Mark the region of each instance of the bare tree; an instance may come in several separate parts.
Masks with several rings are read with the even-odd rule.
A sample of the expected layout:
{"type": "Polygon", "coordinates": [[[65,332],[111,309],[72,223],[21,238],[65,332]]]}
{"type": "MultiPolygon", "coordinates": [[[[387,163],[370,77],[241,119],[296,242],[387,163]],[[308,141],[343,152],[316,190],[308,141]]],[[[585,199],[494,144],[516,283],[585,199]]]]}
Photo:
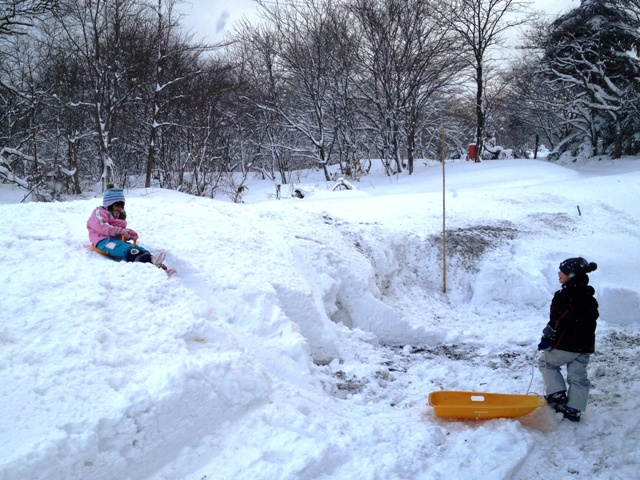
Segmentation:
{"type": "Polygon", "coordinates": [[[43,125],[48,121],[41,113],[46,100],[46,95],[38,81],[40,64],[43,58],[35,46],[35,39],[26,33],[35,31],[35,27],[43,16],[57,7],[57,1],[49,0],[6,0],[0,3],[0,178],[30,189],[38,194],[45,178],[51,171],[47,160],[40,166],[39,153],[47,146],[39,134],[47,128],[43,125]]]}
{"type": "Polygon", "coordinates": [[[113,178],[115,165],[112,153],[112,145],[120,115],[146,78],[137,78],[128,74],[128,69],[138,68],[125,62],[125,58],[131,53],[124,46],[125,39],[130,39],[129,33],[144,22],[144,8],[135,0],[69,0],[65,9],[55,12],[56,24],[55,33],[58,38],[60,49],[69,50],[81,63],[84,80],[91,87],[69,99],[69,104],[78,106],[84,109],[91,115],[101,171],[101,179],[103,187],[113,178]]]}
{"type": "Polygon", "coordinates": [[[427,0],[355,0],[351,8],[359,22],[362,39],[358,53],[358,62],[363,73],[358,84],[360,91],[370,105],[375,105],[375,114],[368,117],[378,132],[379,148],[384,156],[389,155],[395,162],[394,172],[401,172],[403,168],[403,151],[407,156],[407,166],[409,173],[413,172],[414,157],[421,128],[425,128],[425,120],[438,110],[436,97],[455,85],[455,77],[464,67],[460,53],[462,45],[458,38],[432,13],[435,2],[427,0]]]}
{"type": "Polygon", "coordinates": [[[323,169],[327,182],[330,178],[327,167],[331,160],[331,154],[336,141],[334,119],[330,116],[332,79],[335,64],[333,60],[336,47],[336,38],[332,35],[334,22],[338,16],[334,11],[331,0],[312,0],[303,5],[296,3],[287,6],[263,4],[265,17],[273,26],[277,33],[275,46],[276,62],[286,73],[287,78],[284,89],[274,102],[266,102],[260,107],[276,114],[287,127],[294,130],[306,141],[308,146],[299,152],[312,158],[323,169]]]}
{"type": "Polygon", "coordinates": [[[363,113],[370,123],[370,131],[375,133],[375,143],[383,162],[388,159],[395,162],[395,168],[391,168],[389,163],[385,162],[388,174],[402,171],[401,137],[403,126],[403,110],[406,99],[403,94],[407,87],[403,70],[413,52],[411,42],[416,42],[418,23],[408,24],[405,19],[411,15],[406,15],[405,1],[400,0],[385,0],[379,1],[355,0],[351,8],[361,29],[363,39],[357,52],[357,61],[362,75],[357,87],[364,98],[363,103],[374,107],[363,109],[363,113]]]}
{"type": "Polygon", "coordinates": [[[189,79],[201,73],[200,66],[200,57],[203,52],[213,47],[192,43],[191,35],[183,38],[180,32],[179,17],[176,13],[175,6],[179,0],[158,0],[154,12],[156,19],[156,34],[153,41],[156,50],[152,76],[150,82],[152,105],[149,127],[149,140],[146,167],[145,187],[150,187],[158,149],[158,143],[163,132],[167,128],[179,126],[169,119],[171,102],[178,97],[185,99],[189,96],[187,92],[182,91],[181,87],[186,87],[189,79]]]}
{"type": "Polygon", "coordinates": [[[497,60],[490,55],[493,48],[503,45],[505,41],[505,33],[512,30],[516,27],[530,22],[535,18],[534,14],[528,12],[532,3],[530,0],[448,0],[440,3],[439,9],[442,21],[459,34],[471,52],[469,59],[469,65],[473,72],[472,76],[475,86],[476,136],[477,162],[482,151],[486,117],[484,105],[485,95],[485,68],[488,63],[493,63],[497,60]]]}
{"type": "Polygon", "coordinates": [[[279,115],[271,109],[258,107],[263,104],[277,105],[280,98],[284,72],[276,67],[277,57],[277,33],[272,25],[254,25],[245,21],[239,29],[228,53],[229,60],[235,65],[235,74],[240,87],[238,103],[245,117],[245,122],[251,121],[251,138],[255,144],[256,156],[252,166],[264,176],[276,182],[276,172],[280,175],[279,184],[289,184],[289,173],[291,169],[291,151],[286,147],[288,135],[279,115]]]}
{"type": "Polygon", "coordinates": [[[45,13],[58,8],[59,0],[3,0],[0,4],[0,36],[5,35],[22,35],[26,34],[26,29],[35,25],[36,19],[45,13]]]}

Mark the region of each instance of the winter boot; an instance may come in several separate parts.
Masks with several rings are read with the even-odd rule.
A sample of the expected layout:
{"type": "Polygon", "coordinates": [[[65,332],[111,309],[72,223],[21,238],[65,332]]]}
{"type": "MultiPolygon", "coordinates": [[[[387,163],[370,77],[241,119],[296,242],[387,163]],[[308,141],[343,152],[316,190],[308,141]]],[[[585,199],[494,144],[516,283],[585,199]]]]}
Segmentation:
{"type": "Polygon", "coordinates": [[[164,260],[166,256],[165,252],[162,251],[158,251],[152,258],[152,262],[156,267],[161,268],[162,268],[164,260]]]}
{"type": "Polygon", "coordinates": [[[559,391],[552,394],[546,395],[545,399],[549,405],[555,408],[558,405],[565,405],[568,401],[567,394],[566,396],[566,391],[559,391]]]}
{"type": "Polygon", "coordinates": [[[571,407],[569,407],[564,404],[559,404],[554,407],[557,412],[563,413],[564,419],[574,422],[579,422],[580,420],[581,411],[578,410],[571,407]]]}
{"type": "Polygon", "coordinates": [[[160,268],[165,271],[166,274],[167,272],[168,277],[171,277],[177,273],[177,270],[173,268],[169,268],[165,265],[163,264],[160,268]]]}

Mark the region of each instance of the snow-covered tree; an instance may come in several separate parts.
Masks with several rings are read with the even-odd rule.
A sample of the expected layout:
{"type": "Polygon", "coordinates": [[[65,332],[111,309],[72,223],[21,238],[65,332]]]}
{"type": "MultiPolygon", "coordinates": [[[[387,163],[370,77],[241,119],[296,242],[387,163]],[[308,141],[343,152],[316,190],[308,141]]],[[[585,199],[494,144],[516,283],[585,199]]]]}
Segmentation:
{"type": "Polygon", "coordinates": [[[60,55],[71,54],[78,60],[83,73],[81,80],[88,88],[72,92],[67,103],[83,109],[91,116],[101,171],[102,186],[113,179],[115,164],[112,154],[112,148],[118,121],[125,107],[140,86],[138,82],[129,83],[134,76],[128,74],[127,69],[135,67],[123,59],[131,53],[130,44],[126,41],[131,38],[131,33],[139,24],[143,25],[143,7],[135,0],[69,0],[55,16],[56,21],[52,32],[55,37],[60,55]]]}
{"type": "Polygon", "coordinates": [[[551,24],[546,38],[543,70],[553,89],[565,91],[568,102],[565,120],[573,127],[563,141],[564,149],[578,146],[587,154],[609,152],[616,158],[620,157],[625,147],[630,147],[632,142],[631,134],[638,125],[637,111],[639,104],[638,80],[640,80],[640,22],[625,0],[583,0],[580,6],[563,15],[551,24]]]}
{"type": "Polygon", "coordinates": [[[276,33],[274,47],[276,65],[281,68],[286,77],[277,96],[267,99],[259,107],[276,114],[280,122],[298,133],[305,143],[300,146],[299,153],[308,155],[324,170],[326,179],[331,180],[327,168],[331,161],[331,157],[335,143],[335,119],[330,115],[331,104],[332,77],[339,74],[335,69],[335,49],[339,41],[334,34],[334,24],[338,17],[330,1],[322,0],[313,0],[302,5],[295,3],[285,6],[277,4],[263,3],[265,19],[273,26],[276,33]]]}
{"type": "Polygon", "coordinates": [[[36,198],[52,198],[47,190],[51,185],[55,191],[59,185],[47,181],[53,177],[55,170],[60,171],[63,167],[56,150],[56,136],[47,135],[47,125],[52,120],[42,113],[47,107],[47,88],[40,83],[41,64],[47,60],[45,53],[38,50],[34,36],[28,34],[37,32],[36,27],[45,16],[58,7],[58,1],[50,0],[5,0],[0,3],[0,180],[15,183],[35,193],[36,198]]]}
{"type": "Polygon", "coordinates": [[[147,150],[145,184],[148,189],[151,185],[153,171],[157,164],[157,157],[162,134],[167,128],[179,126],[171,120],[171,104],[177,97],[183,99],[189,95],[184,95],[182,88],[188,89],[187,80],[198,74],[200,65],[199,59],[206,46],[192,43],[190,37],[183,38],[180,32],[179,17],[175,10],[175,6],[178,0],[158,0],[153,7],[153,14],[155,25],[155,33],[151,38],[151,45],[154,49],[153,61],[145,97],[152,103],[148,125],[149,137],[147,150]]]}

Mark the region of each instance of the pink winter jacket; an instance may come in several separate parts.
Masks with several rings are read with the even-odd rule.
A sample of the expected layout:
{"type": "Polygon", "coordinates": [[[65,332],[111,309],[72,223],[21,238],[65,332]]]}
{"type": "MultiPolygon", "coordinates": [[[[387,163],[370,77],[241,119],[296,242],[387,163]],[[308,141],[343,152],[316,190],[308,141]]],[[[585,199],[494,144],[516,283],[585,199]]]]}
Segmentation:
{"type": "MultiPolygon", "coordinates": [[[[118,238],[123,234],[123,230],[126,229],[127,222],[118,218],[113,217],[107,209],[101,206],[95,208],[87,222],[87,227],[91,243],[95,246],[97,243],[106,238],[118,238]]],[[[114,214],[119,216],[119,212],[114,214]]]]}

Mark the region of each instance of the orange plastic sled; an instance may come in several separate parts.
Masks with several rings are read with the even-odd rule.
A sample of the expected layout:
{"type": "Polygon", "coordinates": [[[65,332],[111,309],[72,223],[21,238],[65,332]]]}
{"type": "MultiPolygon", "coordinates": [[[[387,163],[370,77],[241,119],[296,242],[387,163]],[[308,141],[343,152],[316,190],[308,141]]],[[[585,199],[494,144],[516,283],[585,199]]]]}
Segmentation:
{"type": "Polygon", "coordinates": [[[500,418],[513,418],[526,415],[547,403],[540,395],[525,395],[454,391],[437,391],[429,394],[429,405],[433,407],[437,417],[442,418],[477,419],[500,418]]]}

